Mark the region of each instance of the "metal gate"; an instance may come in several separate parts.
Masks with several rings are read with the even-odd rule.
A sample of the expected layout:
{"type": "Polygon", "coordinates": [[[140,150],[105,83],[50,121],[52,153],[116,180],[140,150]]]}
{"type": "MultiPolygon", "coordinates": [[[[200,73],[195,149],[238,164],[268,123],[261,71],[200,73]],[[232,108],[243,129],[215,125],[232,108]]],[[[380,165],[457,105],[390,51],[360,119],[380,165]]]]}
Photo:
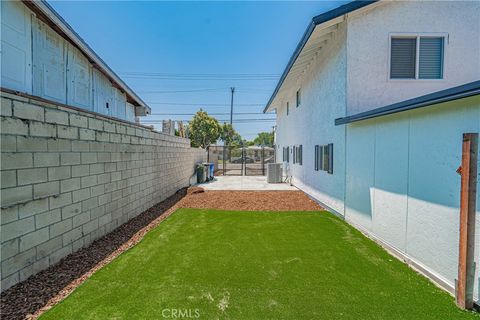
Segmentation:
{"type": "Polygon", "coordinates": [[[249,147],[231,146],[219,146],[213,145],[208,148],[208,162],[214,163],[215,167],[215,175],[235,175],[239,176],[243,175],[256,176],[266,175],[266,164],[275,162],[275,158],[274,148],[268,147],[253,146],[249,147]]]}

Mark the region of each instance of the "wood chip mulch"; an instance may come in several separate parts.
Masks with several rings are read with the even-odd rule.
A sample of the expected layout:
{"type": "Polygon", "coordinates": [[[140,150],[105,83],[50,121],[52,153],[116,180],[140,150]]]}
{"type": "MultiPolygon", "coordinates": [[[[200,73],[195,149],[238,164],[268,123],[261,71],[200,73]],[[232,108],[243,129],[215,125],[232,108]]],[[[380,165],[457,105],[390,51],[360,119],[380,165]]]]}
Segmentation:
{"type": "Polygon", "coordinates": [[[201,188],[194,187],[180,190],[176,194],[154,206],[116,229],[112,232],[97,240],[87,247],[69,255],[56,264],[38,273],[2,292],[0,302],[0,315],[2,319],[36,319],[47,310],[65,298],[77,287],[95,272],[140,241],[146,233],[179,208],[204,208],[228,210],[257,211],[313,211],[322,210],[322,208],[300,191],[205,191],[201,188]]]}

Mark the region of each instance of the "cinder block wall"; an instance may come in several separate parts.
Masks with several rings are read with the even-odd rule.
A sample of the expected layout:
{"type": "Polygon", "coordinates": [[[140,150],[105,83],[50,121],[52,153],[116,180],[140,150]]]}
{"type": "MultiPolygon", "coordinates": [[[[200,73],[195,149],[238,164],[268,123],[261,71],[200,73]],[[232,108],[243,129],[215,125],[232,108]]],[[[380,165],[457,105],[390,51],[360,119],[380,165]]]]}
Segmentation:
{"type": "Polygon", "coordinates": [[[138,125],[114,120],[94,114],[2,92],[1,107],[1,199],[1,286],[3,290],[54,264],[64,257],[113,230],[125,222],[188,185],[195,163],[205,161],[206,155],[203,150],[191,148],[187,139],[162,134],[138,125]]]}

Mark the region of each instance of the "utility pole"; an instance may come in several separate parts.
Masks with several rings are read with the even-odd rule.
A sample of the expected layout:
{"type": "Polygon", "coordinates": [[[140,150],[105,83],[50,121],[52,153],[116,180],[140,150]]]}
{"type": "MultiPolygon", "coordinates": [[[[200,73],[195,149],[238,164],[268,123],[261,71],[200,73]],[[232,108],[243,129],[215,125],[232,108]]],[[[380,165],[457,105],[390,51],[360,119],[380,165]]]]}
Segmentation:
{"type": "Polygon", "coordinates": [[[230,120],[230,124],[233,125],[233,96],[234,98],[235,87],[231,87],[231,103],[230,120]]]}

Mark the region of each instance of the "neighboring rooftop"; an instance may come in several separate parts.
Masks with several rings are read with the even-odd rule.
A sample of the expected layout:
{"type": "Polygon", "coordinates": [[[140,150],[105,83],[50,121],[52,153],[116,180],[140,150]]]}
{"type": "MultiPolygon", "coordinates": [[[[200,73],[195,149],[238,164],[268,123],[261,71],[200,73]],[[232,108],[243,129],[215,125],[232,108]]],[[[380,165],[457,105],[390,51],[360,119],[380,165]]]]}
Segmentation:
{"type": "Polygon", "coordinates": [[[146,115],[152,112],[150,108],[125,82],[124,82],[71,27],[47,2],[43,0],[37,1],[22,1],[26,6],[36,14],[38,18],[47,24],[78,49],[85,55],[92,65],[100,71],[111,81],[113,86],[125,92],[127,97],[127,101],[136,107],[140,107],[140,111],[138,115],[146,115]]]}

